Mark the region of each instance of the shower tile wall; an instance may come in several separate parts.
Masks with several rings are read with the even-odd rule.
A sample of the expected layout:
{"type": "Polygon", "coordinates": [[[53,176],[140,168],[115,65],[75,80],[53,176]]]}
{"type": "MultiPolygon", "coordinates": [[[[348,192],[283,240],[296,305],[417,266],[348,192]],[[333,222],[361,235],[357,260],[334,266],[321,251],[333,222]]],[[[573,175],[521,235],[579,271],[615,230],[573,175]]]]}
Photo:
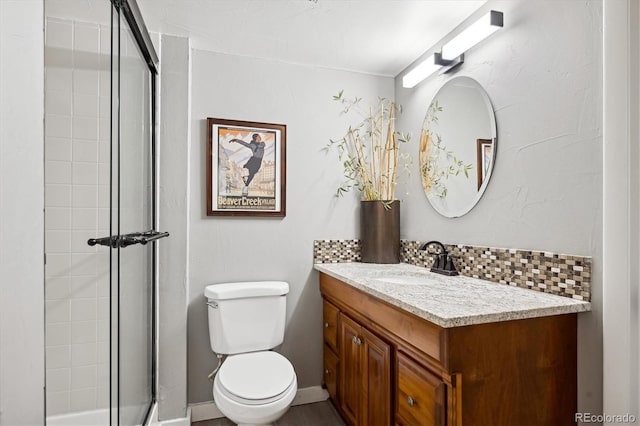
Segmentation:
{"type": "Polygon", "coordinates": [[[46,22],[45,87],[45,142],[46,318],[46,394],[47,416],[109,407],[109,251],[103,247],[89,247],[85,242],[90,238],[109,234],[109,190],[110,28],[96,25],[48,18],[46,22]]]}

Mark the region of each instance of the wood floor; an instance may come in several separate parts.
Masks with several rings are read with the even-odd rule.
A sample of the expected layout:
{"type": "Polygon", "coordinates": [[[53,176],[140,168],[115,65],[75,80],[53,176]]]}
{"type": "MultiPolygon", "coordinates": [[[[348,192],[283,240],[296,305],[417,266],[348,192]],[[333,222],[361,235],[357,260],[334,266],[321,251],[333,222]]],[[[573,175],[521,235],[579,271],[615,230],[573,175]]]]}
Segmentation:
{"type": "MultiPolygon", "coordinates": [[[[294,406],[289,409],[285,415],[274,423],[277,426],[345,426],[345,424],[335,410],[331,403],[327,400],[322,402],[294,406]]],[[[236,424],[225,418],[193,422],[191,426],[233,426],[236,424]]]]}

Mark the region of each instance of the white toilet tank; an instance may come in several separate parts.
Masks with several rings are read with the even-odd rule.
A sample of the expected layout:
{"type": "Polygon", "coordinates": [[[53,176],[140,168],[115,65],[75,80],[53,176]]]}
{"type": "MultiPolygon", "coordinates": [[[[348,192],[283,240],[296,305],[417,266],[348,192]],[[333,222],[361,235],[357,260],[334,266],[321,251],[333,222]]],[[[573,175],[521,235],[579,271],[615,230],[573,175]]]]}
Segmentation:
{"type": "Polygon", "coordinates": [[[204,293],[208,300],[208,317],[211,348],[216,354],[234,354],[272,349],[282,343],[284,336],[286,313],[286,295],[289,290],[288,282],[276,281],[261,281],[259,282],[242,282],[215,284],[206,287],[204,293]]]}

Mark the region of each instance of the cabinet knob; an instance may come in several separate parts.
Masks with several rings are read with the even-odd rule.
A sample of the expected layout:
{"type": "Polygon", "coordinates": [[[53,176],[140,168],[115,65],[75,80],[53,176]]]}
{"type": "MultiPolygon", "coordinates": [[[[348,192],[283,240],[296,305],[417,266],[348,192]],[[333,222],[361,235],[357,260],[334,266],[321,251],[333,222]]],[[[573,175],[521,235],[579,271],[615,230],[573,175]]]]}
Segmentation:
{"type": "Polygon", "coordinates": [[[356,336],[353,336],[352,338],[352,342],[357,345],[360,345],[362,343],[361,339],[356,336]]]}
{"type": "Polygon", "coordinates": [[[329,323],[327,322],[325,322],[324,325],[325,328],[329,328],[329,323]]]}
{"type": "Polygon", "coordinates": [[[325,369],[325,375],[329,375],[330,374],[330,370],[329,369],[325,369]]]}
{"type": "Polygon", "coordinates": [[[410,396],[408,396],[407,401],[408,405],[411,407],[415,406],[416,404],[415,400],[410,396]]]}

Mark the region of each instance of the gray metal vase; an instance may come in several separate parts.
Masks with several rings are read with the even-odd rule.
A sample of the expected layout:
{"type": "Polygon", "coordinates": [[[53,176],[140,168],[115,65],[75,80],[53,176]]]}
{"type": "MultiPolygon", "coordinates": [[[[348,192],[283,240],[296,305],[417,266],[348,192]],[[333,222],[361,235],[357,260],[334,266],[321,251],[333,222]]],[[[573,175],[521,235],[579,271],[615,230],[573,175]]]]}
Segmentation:
{"type": "Polygon", "coordinates": [[[396,200],[390,203],[387,201],[361,201],[360,241],[361,247],[361,257],[363,263],[372,263],[391,264],[400,262],[400,202],[396,200]]]}

